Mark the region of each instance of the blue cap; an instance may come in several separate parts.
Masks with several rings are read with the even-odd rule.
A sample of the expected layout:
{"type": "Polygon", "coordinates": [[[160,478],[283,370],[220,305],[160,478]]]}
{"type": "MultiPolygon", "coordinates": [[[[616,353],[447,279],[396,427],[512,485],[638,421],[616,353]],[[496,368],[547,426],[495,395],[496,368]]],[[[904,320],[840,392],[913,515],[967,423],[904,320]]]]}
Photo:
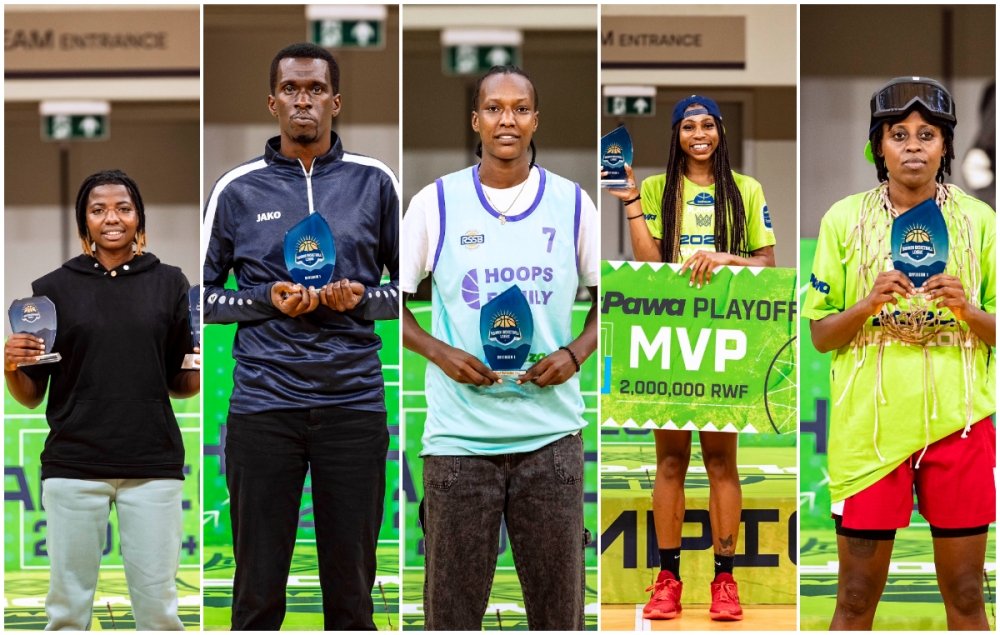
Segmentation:
{"type": "Polygon", "coordinates": [[[722,121],[722,116],[718,106],[714,100],[700,95],[692,95],[677,103],[673,109],[672,122],[671,126],[674,126],[683,119],[688,116],[693,116],[697,114],[709,114],[722,121]],[[693,104],[699,104],[705,107],[703,111],[695,111],[685,114],[685,110],[693,104]]]}

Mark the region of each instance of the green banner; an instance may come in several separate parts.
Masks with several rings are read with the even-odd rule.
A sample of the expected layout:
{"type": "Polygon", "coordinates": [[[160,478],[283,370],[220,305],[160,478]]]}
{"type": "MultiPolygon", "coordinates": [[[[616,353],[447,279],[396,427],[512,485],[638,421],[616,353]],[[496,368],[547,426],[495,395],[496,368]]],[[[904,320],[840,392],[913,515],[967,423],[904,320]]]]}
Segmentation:
{"type": "Polygon", "coordinates": [[[680,264],[604,261],[602,267],[601,331],[602,353],[601,417],[603,426],[786,434],[796,430],[797,407],[796,368],[797,303],[795,270],[787,269],[725,266],[717,268],[709,285],[690,286],[690,273],[680,274],[680,264]]]}

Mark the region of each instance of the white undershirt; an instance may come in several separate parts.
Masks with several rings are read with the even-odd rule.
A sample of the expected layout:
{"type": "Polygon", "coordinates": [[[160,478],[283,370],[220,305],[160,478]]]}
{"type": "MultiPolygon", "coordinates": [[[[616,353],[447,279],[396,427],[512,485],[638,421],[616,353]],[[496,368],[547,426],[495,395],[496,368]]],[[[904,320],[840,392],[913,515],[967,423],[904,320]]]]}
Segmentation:
{"type": "MultiPolygon", "coordinates": [[[[432,182],[415,195],[411,200],[402,221],[400,243],[400,289],[405,293],[415,293],[418,285],[432,271],[434,257],[441,230],[436,184],[432,182]]],[[[599,217],[595,206],[586,191],[581,190],[581,211],[578,241],[579,275],[580,286],[596,287],[600,279],[599,234],[599,217]]],[[[532,169],[522,191],[522,184],[500,189],[483,186],[483,190],[498,212],[510,208],[504,215],[515,216],[524,212],[531,206],[537,194],[541,176],[537,169],[532,169]]]]}

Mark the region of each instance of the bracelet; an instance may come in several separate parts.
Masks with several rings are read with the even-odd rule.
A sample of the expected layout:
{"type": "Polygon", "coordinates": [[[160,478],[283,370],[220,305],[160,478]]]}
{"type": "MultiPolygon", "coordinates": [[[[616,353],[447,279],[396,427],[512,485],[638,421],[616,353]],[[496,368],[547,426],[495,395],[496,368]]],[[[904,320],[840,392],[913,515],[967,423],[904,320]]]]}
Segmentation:
{"type": "Polygon", "coordinates": [[[623,203],[626,206],[641,200],[641,194],[640,196],[629,200],[624,200],[623,203]]]}
{"type": "Polygon", "coordinates": [[[580,364],[575,354],[566,346],[562,346],[558,349],[567,351],[569,354],[576,367],[576,372],[580,372],[581,368],[580,364]]]}
{"type": "Polygon", "coordinates": [[[634,216],[627,216],[628,221],[629,220],[632,220],[640,218],[644,216],[643,212],[639,214],[634,216]]]}

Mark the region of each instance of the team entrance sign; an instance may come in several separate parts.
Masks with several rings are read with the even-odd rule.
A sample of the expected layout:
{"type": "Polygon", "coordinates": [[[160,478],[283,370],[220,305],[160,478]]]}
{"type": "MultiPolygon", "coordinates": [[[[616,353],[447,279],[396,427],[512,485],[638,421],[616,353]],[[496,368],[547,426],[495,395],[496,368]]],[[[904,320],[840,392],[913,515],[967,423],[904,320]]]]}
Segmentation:
{"type": "Polygon", "coordinates": [[[679,264],[606,261],[602,263],[601,331],[602,337],[601,425],[616,427],[756,433],[793,433],[797,421],[796,344],[798,309],[796,298],[796,272],[792,269],[724,266],[716,269],[711,281],[700,288],[689,286],[690,272],[681,274],[679,264]]]}

